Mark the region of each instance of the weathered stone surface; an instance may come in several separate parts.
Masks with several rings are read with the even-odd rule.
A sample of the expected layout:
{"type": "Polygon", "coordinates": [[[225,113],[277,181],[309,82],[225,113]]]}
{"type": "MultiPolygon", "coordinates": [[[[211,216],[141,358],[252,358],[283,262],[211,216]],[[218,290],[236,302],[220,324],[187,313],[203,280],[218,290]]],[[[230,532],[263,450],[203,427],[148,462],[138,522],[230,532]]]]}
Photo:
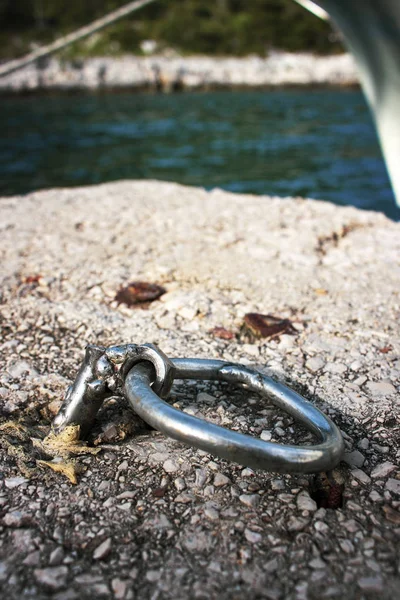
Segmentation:
{"type": "MultiPolygon", "coordinates": [[[[52,594],[56,600],[103,597],[140,598],[287,598],[359,598],[360,594],[396,598],[399,524],[398,467],[400,456],[397,434],[398,396],[400,369],[399,316],[400,226],[381,215],[314,201],[243,196],[142,180],[93,187],[39,192],[23,197],[1,199],[1,315],[0,422],[14,420],[26,442],[1,430],[0,531],[0,578],[5,599],[32,599],[52,594]],[[73,486],[59,474],[37,469],[31,439],[45,433],[53,414],[48,404],[59,402],[77,370],[87,342],[105,345],[131,341],[156,342],[167,355],[208,357],[255,365],[271,376],[294,386],[335,421],[344,433],[347,453],[358,451],[364,460],[363,467],[342,465],[343,501],[340,509],[320,508],[325,502],[313,476],[265,472],[228,462],[170,439],[145,426],[122,400],[111,399],[100,413],[92,441],[109,427],[129,424],[124,440],[100,440],[101,454],[79,458],[79,485],[73,486]],[[250,345],[239,332],[245,313],[256,312],[292,320],[298,332],[288,340],[258,340],[250,345]],[[161,284],[168,292],[143,311],[114,303],[116,291],[129,280],[161,284]],[[12,379],[7,369],[25,360],[39,375],[12,379]],[[383,382],[390,393],[371,394],[367,382],[383,382]],[[210,333],[218,326],[235,333],[227,340],[210,333]],[[40,274],[40,280],[26,292],[21,280],[40,274]],[[322,368],[313,371],[305,366],[311,358],[321,358],[322,368]],[[172,461],[178,470],[164,470],[165,462],[172,461]],[[49,569],[61,569],[59,581],[49,569]],[[18,476],[27,480],[7,487],[18,476]]],[[[179,409],[254,436],[290,443],[312,443],[313,438],[289,416],[246,390],[236,390],[216,382],[175,382],[169,402],[179,409]]],[[[320,478],[330,502],[338,491],[337,472],[320,478]]]]}

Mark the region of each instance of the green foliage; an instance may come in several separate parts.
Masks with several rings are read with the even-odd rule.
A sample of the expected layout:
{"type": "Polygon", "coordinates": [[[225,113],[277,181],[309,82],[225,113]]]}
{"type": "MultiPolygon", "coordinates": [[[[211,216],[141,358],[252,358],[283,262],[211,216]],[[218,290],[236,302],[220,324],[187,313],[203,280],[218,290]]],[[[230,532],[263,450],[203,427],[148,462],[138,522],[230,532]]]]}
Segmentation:
{"type": "MultiPolygon", "coordinates": [[[[320,53],[334,53],[342,49],[338,42],[332,42],[331,27],[290,0],[197,0],[155,0],[155,2],[68,50],[67,54],[79,56],[126,53],[140,53],[140,45],[143,40],[151,39],[157,42],[160,49],[168,47],[187,54],[194,53],[217,55],[245,55],[251,53],[264,55],[272,48],[294,51],[310,51],[320,53]]],[[[45,43],[86,24],[120,6],[126,4],[127,0],[0,0],[0,57],[16,56],[29,49],[29,43],[45,43]]]]}

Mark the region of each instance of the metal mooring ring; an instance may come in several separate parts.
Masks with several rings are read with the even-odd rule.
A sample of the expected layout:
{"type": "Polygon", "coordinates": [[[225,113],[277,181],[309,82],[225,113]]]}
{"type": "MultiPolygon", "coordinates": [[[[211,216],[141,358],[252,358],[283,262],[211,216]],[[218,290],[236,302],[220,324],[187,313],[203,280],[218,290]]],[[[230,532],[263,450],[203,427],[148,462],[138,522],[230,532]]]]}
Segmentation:
{"type": "Polygon", "coordinates": [[[277,472],[293,472],[312,473],[329,470],[335,467],[341,459],[344,449],[344,444],[340,431],[330,419],[296,392],[260,373],[243,366],[218,360],[188,359],[171,359],[175,368],[174,379],[217,380],[237,384],[268,398],[277,406],[287,412],[319,438],[319,444],[307,446],[284,445],[268,442],[215,425],[204,420],[179,411],[158,397],[151,388],[151,383],[154,377],[154,368],[148,363],[141,363],[133,367],[126,376],[123,391],[135,412],[154,428],[177,440],[223,458],[249,467],[277,472]]]}

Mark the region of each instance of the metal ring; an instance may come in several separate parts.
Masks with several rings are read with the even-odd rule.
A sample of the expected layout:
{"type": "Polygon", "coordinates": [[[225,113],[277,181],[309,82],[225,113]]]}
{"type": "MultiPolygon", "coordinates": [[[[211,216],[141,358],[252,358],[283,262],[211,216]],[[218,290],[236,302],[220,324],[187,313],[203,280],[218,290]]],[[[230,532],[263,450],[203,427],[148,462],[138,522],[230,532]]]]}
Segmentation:
{"type": "Polygon", "coordinates": [[[158,397],[150,387],[154,374],[153,366],[142,362],[131,369],[125,380],[124,392],[135,412],[154,428],[177,440],[223,458],[249,467],[277,472],[293,472],[312,473],[329,470],[335,467],[341,459],[344,449],[344,444],[340,431],[332,421],[313,405],[293,390],[256,371],[243,366],[218,360],[186,359],[172,359],[175,369],[174,379],[218,380],[240,385],[270,399],[274,404],[287,412],[319,438],[319,443],[311,446],[284,445],[268,442],[215,425],[204,420],[179,411],[158,397]]]}

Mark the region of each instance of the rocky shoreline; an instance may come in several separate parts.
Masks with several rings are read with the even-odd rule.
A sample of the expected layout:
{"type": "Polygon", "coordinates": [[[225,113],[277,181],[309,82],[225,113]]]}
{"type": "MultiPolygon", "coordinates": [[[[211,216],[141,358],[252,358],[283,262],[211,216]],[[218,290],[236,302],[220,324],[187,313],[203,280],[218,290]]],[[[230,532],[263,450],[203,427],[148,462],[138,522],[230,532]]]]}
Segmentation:
{"type": "Polygon", "coordinates": [[[0,93],[17,93],[58,90],[68,91],[81,90],[123,89],[165,91],[225,88],[329,85],[336,86],[352,86],[358,84],[358,78],[353,58],[348,54],[324,57],[307,54],[294,54],[282,52],[273,52],[266,58],[251,56],[244,58],[215,58],[202,56],[184,57],[174,57],[158,56],[144,57],[126,56],[119,58],[94,58],[71,61],[63,61],[53,58],[41,63],[31,65],[6,77],[0,78],[0,93]]]}

